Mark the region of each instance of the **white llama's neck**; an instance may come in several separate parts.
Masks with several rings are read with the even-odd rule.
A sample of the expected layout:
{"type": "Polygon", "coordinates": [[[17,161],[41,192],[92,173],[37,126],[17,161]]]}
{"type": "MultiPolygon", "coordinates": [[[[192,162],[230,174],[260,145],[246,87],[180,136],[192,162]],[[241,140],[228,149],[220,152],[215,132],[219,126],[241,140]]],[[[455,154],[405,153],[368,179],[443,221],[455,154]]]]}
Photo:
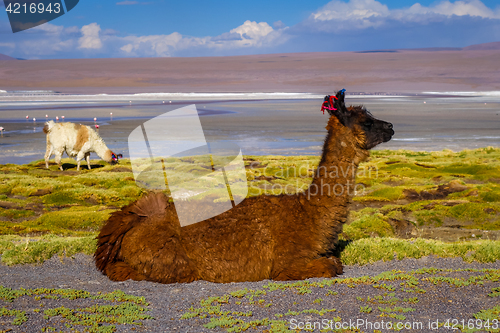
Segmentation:
{"type": "Polygon", "coordinates": [[[94,150],[98,156],[102,159],[107,162],[111,162],[111,152],[106,145],[102,139],[96,132],[91,129],[90,128],[90,132],[92,137],[94,150]]]}

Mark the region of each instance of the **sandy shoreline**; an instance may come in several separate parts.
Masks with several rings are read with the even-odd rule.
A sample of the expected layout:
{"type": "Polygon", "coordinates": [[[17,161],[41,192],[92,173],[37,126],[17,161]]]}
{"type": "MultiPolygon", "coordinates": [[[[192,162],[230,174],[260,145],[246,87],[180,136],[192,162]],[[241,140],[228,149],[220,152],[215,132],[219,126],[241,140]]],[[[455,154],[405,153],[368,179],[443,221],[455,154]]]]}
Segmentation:
{"type": "MultiPolygon", "coordinates": [[[[211,92],[203,93],[141,93],[119,94],[66,94],[50,91],[44,93],[39,91],[22,90],[14,92],[6,91],[0,91],[0,107],[14,107],[23,106],[35,109],[44,107],[59,108],[63,105],[68,106],[73,104],[75,108],[85,105],[96,105],[103,107],[121,106],[139,103],[143,105],[159,103],[165,104],[190,102],[197,103],[268,100],[293,100],[322,99],[326,94],[297,92],[286,93],[282,92],[275,92],[269,93],[261,92],[215,93],[211,92]],[[115,106],[111,103],[121,103],[115,106]]],[[[497,100],[500,98],[500,91],[427,91],[423,92],[400,93],[380,92],[376,93],[354,92],[345,93],[351,98],[358,99],[400,99],[416,97],[433,98],[481,98],[497,100]]]]}
{"type": "Polygon", "coordinates": [[[183,102],[199,103],[203,102],[238,101],[267,100],[299,100],[323,98],[325,95],[309,93],[285,93],[281,92],[267,93],[142,93],[120,94],[91,94],[87,95],[83,94],[37,93],[31,93],[28,91],[14,93],[6,92],[4,93],[0,92],[0,107],[23,105],[26,106],[68,104],[82,104],[123,103],[129,104],[134,103],[158,103],[167,104],[183,102]]]}

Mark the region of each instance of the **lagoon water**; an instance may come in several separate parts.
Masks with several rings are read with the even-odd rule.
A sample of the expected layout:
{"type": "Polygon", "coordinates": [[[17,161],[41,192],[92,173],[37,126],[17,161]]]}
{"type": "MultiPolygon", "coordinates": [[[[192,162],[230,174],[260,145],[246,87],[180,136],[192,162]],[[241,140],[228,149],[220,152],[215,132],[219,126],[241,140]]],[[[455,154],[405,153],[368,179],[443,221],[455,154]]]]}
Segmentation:
{"type": "MultiPolygon", "coordinates": [[[[0,102],[0,126],[5,128],[0,140],[0,164],[14,163],[19,164],[43,159],[45,151],[45,135],[42,130],[47,114],[49,119],[64,115],[64,120],[93,126],[98,123],[100,133],[109,148],[128,157],[128,137],[132,130],[144,122],[161,114],[189,104],[196,104],[207,140],[231,141],[238,144],[245,155],[319,155],[326,132],[325,127],[328,116],[320,111],[321,98],[278,100],[274,99],[218,101],[180,100],[165,103],[161,100],[108,101],[38,102],[0,102]]],[[[363,105],[376,117],[393,123],[396,134],[390,142],[379,145],[376,149],[402,149],[432,151],[450,149],[455,151],[490,146],[500,147],[500,96],[479,96],[473,97],[420,95],[416,96],[347,96],[346,104],[363,105]]],[[[93,153],[90,158],[98,158],[93,153]]]]}

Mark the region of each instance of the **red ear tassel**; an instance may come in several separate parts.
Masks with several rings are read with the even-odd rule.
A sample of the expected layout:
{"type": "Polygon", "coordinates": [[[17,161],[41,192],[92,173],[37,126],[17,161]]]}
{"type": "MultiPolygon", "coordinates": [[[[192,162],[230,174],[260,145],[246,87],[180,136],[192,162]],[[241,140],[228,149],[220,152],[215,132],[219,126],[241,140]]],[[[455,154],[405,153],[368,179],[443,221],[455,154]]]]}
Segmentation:
{"type": "MultiPolygon", "coordinates": [[[[325,101],[322,106],[321,108],[321,112],[322,110],[324,115],[324,113],[325,109],[333,111],[334,111],[338,110],[332,106],[331,108],[328,104],[328,101],[325,101]]],[[[333,105],[333,104],[334,103],[330,104],[333,105]]]]}
{"type": "Polygon", "coordinates": [[[323,105],[322,103],[321,112],[322,110],[324,115],[325,109],[329,110],[336,111],[337,109],[333,107],[334,103],[333,99],[338,100],[337,96],[331,95],[328,101],[324,101],[323,105]],[[328,104],[329,101],[329,105],[328,104]]]}

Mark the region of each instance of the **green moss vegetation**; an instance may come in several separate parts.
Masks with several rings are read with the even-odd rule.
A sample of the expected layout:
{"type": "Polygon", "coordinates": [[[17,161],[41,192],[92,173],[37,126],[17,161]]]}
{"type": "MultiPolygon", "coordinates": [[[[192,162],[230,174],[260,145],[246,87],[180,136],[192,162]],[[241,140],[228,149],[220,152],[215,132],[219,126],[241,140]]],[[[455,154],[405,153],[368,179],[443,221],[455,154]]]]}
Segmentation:
{"type": "Polygon", "coordinates": [[[0,221],[0,234],[36,235],[51,234],[70,236],[84,236],[95,235],[103,223],[115,209],[109,209],[103,208],[94,210],[84,207],[73,206],[60,211],[52,211],[46,212],[34,220],[27,220],[20,222],[14,223],[7,221],[0,221]]]}
{"type": "Polygon", "coordinates": [[[144,191],[135,184],[129,161],[125,161],[113,166],[100,161],[91,171],[84,167],[78,172],[64,159],[63,164],[67,170],[63,172],[59,171],[55,165],[51,165],[49,170],[45,169],[44,162],[39,161],[24,165],[0,165],[0,248],[2,252],[2,262],[8,264],[18,264],[42,262],[55,254],[70,256],[79,252],[90,254],[95,250],[95,238],[100,228],[112,212],[140,198],[144,191]]]}
{"type": "Polygon", "coordinates": [[[408,240],[393,238],[365,238],[349,243],[341,254],[341,259],[344,264],[364,264],[373,263],[380,260],[385,261],[396,259],[400,260],[406,258],[419,258],[430,255],[442,257],[461,257],[464,261],[469,262],[477,261],[480,262],[494,262],[500,258],[500,242],[487,240],[452,242],[445,242],[421,238],[408,240]]]}
{"type": "Polygon", "coordinates": [[[475,317],[481,325],[477,325],[471,329],[467,327],[463,331],[468,333],[471,332],[476,332],[480,331],[489,332],[500,332],[500,327],[498,323],[500,323],[500,304],[490,309],[482,310],[474,315],[474,319],[475,317]]]}
{"type": "MultiPolygon", "coordinates": [[[[349,217],[341,237],[341,250],[348,244],[342,256],[345,263],[362,263],[394,259],[394,252],[403,253],[395,258],[416,257],[431,254],[442,256],[460,256],[469,261],[489,262],[488,251],[497,251],[500,234],[500,149],[490,147],[456,153],[448,150],[439,152],[387,151],[372,151],[370,159],[359,166],[357,177],[358,186],[349,217]],[[428,246],[419,246],[422,237],[446,241],[446,243],[435,242],[428,246]],[[477,240],[490,240],[490,242],[474,242],[477,240]]],[[[145,191],[136,185],[129,160],[121,160],[119,165],[113,166],[101,161],[89,171],[84,167],[77,172],[73,160],[63,160],[66,170],[61,173],[54,164],[47,171],[43,160],[24,165],[0,165],[0,245],[3,263],[14,264],[42,262],[51,255],[71,255],[77,252],[92,253],[93,239],[111,213],[141,197],[145,191]],[[27,239],[27,251],[22,249],[27,239]]],[[[319,156],[246,156],[244,160],[249,191],[249,196],[298,193],[308,188],[317,167],[319,156]]],[[[168,182],[194,181],[209,186],[216,180],[206,175],[211,171],[209,167],[197,165],[191,157],[169,160],[169,167],[191,172],[187,175],[181,172],[168,182]]],[[[224,188],[215,188],[214,192],[227,190],[224,188]]]]}
{"type": "MultiPolygon", "coordinates": [[[[359,306],[359,318],[364,318],[369,315],[370,321],[381,320],[395,323],[407,320],[415,313],[427,311],[426,304],[435,303],[435,285],[445,284],[458,289],[473,286],[486,295],[492,286],[497,286],[500,279],[500,269],[441,269],[429,267],[421,269],[408,271],[394,270],[381,273],[375,276],[364,276],[353,278],[342,278],[298,281],[294,282],[269,282],[251,290],[247,289],[238,290],[219,296],[212,296],[204,298],[197,304],[191,307],[181,315],[181,320],[197,321],[207,328],[216,331],[237,332],[252,331],[256,329],[266,332],[295,332],[291,318],[301,322],[303,331],[340,332],[354,332],[347,329],[342,330],[342,326],[336,327],[335,323],[349,322],[352,316],[342,317],[342,311],[338,311],[333,305],[339,304],[343,296],[339,296],[345,288],[358,289],[371,295],[350,300],[359,306]],[[307,323],[321,323],[321,327],[307,327],[307,323]],[[314,298],[308,294],[325,295],[320,298],[314,298]],[[290,298],[297,300],[291,304],[290,298]],[[250,307],[254,311],[247,311],[250,307]]],[[[498,306],[474,314],[475,319],[489,320],[500,319],[498,306]]],[[[446,318],[439,320],[444,323],[446,318]]]]}
{"type": "Polygon", "coordinates": [[[15,318],[11,321],[12,325],[20,325],[27,321],[26,313],[25,311],[15,310],[10,310],[4,307],[0,309],[0,317],[11,317],[15,318]]]}
{"type": "Polygon", "coordinates": [[[23,237],[15,235],[0,236],[0,250],[2,253],[2,261],[4,264],[11,265],[33,263],[41,263],[57,254],[60,257],[70,257],[78,253],[82,253],[91,255],[95,252],[96,240],[94,236],[80,237],[62,237],[50,234],[39,237],[23,237]]]}
{"type": "MultiPolygon", "coordinates": [[[[394,236],[394,220],[400,220],[412,223],[416,227],[426,228],[447,227],[495,231],[500,229],[500,149],[488,147],[474,150],[466,150],[457,153],[447,150],[440,152],[417,152],[401,150],[393,151],[372,151],[370,160],[360,165],[357,175],[358,191],[353,201],[356,205],[352,209],[344,237],[351,240],[377,236],[394,236]]],[[[300,192],[307,188],[314,174],[319,158],[302,156],[292,157],[270,156],[252,156],[246,158],[247,172],[250,188],[250,195],[300,192]]]]}
{"type": "Polygon", "coordinates": [[[0,286],[0,299],[6,305],[0,309],[0,317],[12,318],[11,325],[20,326],[21,331],[25,330],[22,325],[30,320],[42,320],[46,323],[42,331],[48,332],[53,331],[73,331],[98,333],[115,332],[118,326],[126,325],[133,329],[142,325],[142,321],[153,318],[146,314],[148,304],[143,297],[129,295],[119,290],[107,293],[92,294],[84,290],[43,288],[31,289],[13,289],[0,286]],[[39,306],[26,311],[21,311],[8,308],[19,301],[26,302],[26,298],[33,299],[39,306]],[[53,308],[53,300],[62,300],[66,300],[65,304],[72,304],[53,308]],[[83,302],[86,306],[77,306],[83,302]],[[55,316],[59,320],[50,320],[55,316]]]}
{"type": "Polygon", "coordinates": [[[351,216],[354,220],[349,224],[344,226],[344,233],[349,236],[350,239],[360,239],[370,237],[389,237],[394,235],[393,229],[389,223],[384,219],[384,215],[377,212],[377,210],[372,208],[368,208],[362,212],[353,212],[351,216]],[[365,211],[370,211],[369,214],[365,211]]]}

